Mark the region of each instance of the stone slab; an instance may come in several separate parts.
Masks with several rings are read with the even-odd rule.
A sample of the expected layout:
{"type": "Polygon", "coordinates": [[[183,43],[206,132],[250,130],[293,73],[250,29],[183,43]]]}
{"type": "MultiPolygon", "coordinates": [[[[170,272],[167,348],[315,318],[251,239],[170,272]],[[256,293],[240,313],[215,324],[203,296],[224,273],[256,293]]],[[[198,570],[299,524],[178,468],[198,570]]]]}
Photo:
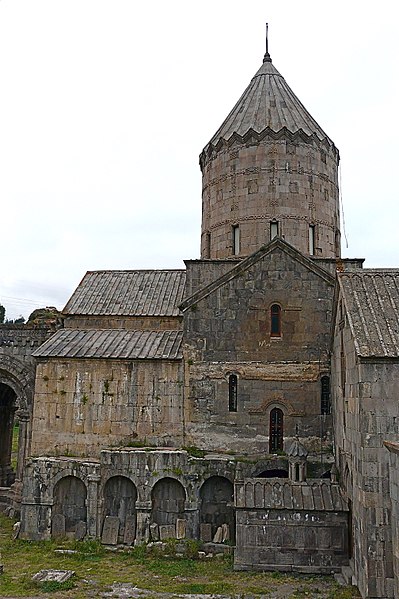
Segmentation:
{"type": "Polygon", "coordinates": [[[171,538],[176,538],[176,526],[174,525],[161,525],[160,524],[159,529],[160,540],[165,540],[171,538]]]}
{"type": "Polygon", "coordinates": [[[179,539],[183,539],[186,537],[187,521],[184,519],[177,519],[176,524],[176,538],[179,539]]]}
{"type": "Polygon", "coordinates": [[[75,539],[78,540],[82,540],[85,538],[87,531],[87,527],[86,522],[85,522],[81,520],[76,524],[75,533],[75,539]]]}
{"type": "Polygon", "coordinates": [[[116,545],[118,541],[118,537],[120,524],[119,518],[115,516],[106,516],[104,522],[101,540],[102,543],[106,545],[116,545]]]}
{"type": "Polygon", "coordinates": [[[125,521],[125,525],[124,536],[123,541],[125,545],[132,545],[134,542],[136,535],[136,520],[135,516],[131,515],[126,517],[125,521]]]}
{"type": "Polygon", "coordinates": [[[71,570],[64,570],[42,569],[32,577],[32,580],[36,582],[46,582],[53,581],[61,583],[66,581],[72,577],[76,573],[71,570]]]}
{"type": "Polygon", "coordinates": [[[200,526],[200,539],[204,542],[211,542],[212,540],[212,528],[211,524],[205,523],[201,523],[200,526]]]}
{"type": "Polygon", "coordinates": [[[55,514],[52,518],[52,537],[55,538],[61,538],[65,537],[66,532],[65,525],[65,516],[62,514],[55,514]]]}

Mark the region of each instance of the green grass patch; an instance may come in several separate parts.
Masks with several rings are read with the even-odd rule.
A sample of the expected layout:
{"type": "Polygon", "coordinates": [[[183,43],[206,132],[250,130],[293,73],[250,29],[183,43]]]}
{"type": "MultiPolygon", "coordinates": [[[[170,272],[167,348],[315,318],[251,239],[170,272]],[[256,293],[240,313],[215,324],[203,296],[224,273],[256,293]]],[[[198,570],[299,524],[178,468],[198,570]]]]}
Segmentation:
{"type": "MultiPolygon", "coordinates": [[[[255,598],[266,595],[281,588],[286,599],[305,596],[323,599],[352,599],[360,597],[352,587],[338,587],[331,577],[301,577],[282,573],[234,571],[232,556],[197,559],[151,554],[144,545],[119,552],[109,552],[97,541],[34,541],[12,540],[12,521],[0,513],[0,550],[5,573],[0,576],[0,597],[54,596],[58,599],[82,599],[109,591],[113,583],[128,583],[150,592],[148,598],[154,593],[191,594],[214,594],[244,596],[250,594],[255,598]],[[76,574],[73,578],[65,583],[33,583],[32,576],[43,569],[73,570],[76,574]],[[77,553],[57,553],[54,549],[69,549],[77,553]]],[[[173,550],[172,540],[168,549],[173,550]]],[[[193,541],[193,549],[198,545],[193,541]]]]}

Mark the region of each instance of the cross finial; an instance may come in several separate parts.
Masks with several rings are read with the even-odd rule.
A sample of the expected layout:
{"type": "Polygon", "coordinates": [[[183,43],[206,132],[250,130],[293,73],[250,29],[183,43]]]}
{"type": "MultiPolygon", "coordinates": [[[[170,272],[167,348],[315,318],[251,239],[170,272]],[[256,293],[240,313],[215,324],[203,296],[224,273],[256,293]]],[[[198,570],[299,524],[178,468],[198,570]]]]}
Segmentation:
{"type": "Polygon", "coordinates": [[[268,23],[266,23],[266,51],[263,60],[263,62],[271,62],[271,58],[268,49],[268,23]]]}

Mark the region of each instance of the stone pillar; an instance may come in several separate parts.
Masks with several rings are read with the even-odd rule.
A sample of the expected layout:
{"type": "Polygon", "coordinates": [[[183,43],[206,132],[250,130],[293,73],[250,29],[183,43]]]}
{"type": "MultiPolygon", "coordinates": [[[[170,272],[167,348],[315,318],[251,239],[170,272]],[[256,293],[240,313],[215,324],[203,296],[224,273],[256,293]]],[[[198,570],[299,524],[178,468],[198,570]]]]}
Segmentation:
{"type": "Polygon", "coordinates": [[[87,508],[87,534],[89,537],[96,538],[100,536],[101,532],[99,529],[100,525],[100,510],[102,503],[99,499],[98,494],[98,489],[101,476],[98,474],[92,474],[88,476],[88,480],[86,504],[87,508]]]}
{"type": "Polygon", "coordinates": [[[18,452],[16,472],[15,480],[12,486],[13,493],[12,504],[12,516],[19,518],[22,497],[23,477],[26,460],[28,456],[30,417],[29,412],[25,410],[17,410],[16,417],[19,422],[19,429],[18,452]]]}

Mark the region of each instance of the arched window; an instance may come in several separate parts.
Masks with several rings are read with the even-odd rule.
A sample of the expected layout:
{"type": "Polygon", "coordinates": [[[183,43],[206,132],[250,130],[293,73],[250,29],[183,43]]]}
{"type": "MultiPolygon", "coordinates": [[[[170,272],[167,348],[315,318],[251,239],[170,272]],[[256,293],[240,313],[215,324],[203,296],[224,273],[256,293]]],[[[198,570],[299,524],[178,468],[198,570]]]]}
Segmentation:
{"type": "Polygon", "coordinates": [[[283,450],[284,431],[283,426],[284,426],[283,419],[283,411],[278,408],[273,408],[270,413],[269,443],[269,452],[272,453],[283,450]]]}
{"type": "Polygon", "coordinates": [[[331,413],[330,390],[330,380],[328,376],[323,376],[321,379],[321,414],[324,415],[331,413]]]}
{"type": "Polygon", "coordinates": [[[277,304],[273,304],[270,310],[271,324],[270,333],[271,337],[281,337],[281,307],[277,304]]]}
{"type": "Polygon", "coordinates": [[[237,401],[238,383],[238,379],[237,375],[233,374],[229,376],[229,411],[232,412],[237,412],[237,401]]]}

